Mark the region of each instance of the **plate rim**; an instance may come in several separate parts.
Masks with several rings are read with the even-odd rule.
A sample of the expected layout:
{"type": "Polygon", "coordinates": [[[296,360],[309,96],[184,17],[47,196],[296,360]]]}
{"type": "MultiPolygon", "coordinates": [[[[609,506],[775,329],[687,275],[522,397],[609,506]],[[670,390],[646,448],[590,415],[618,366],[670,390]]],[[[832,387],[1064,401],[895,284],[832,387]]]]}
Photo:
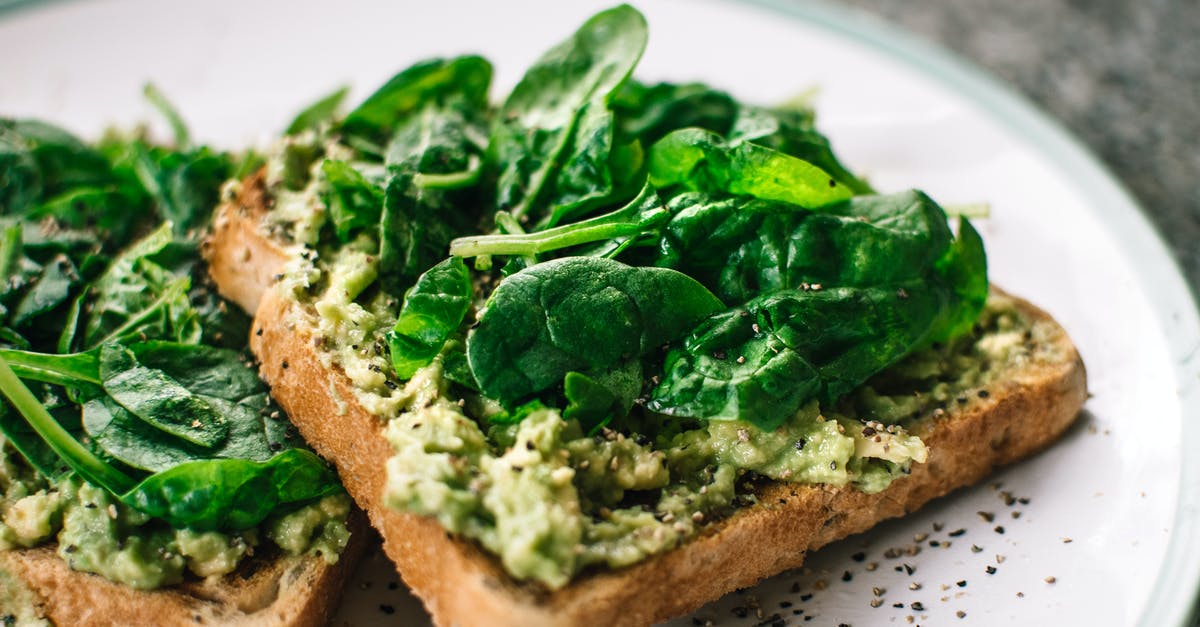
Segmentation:
{"type": "Polygon", "coordinates": [[[1171,351],[1172,366],[1176,376],[1181,416],[1181,448],[1180,479],[1172,530],[1163,561],[1137,624],[1143,627],[1167,625],[1192,626],[1197,617],[1197,604],[1200,599],[1200,420],[1192,418],[1200,414],[1200,295],[1194,294],[1162,235],[1154,228],[1144,208],[1088,147],[1056,120],[1023,95],[981,67],[942,46],[907,31],[861,9],[845,7],[822,0],[791,2],[784,0],[720,0],[729,3],[761,8],[805,23],[892,58],[968,101],[994,122],[1044,156],[1071,182],[1071,188],[1088,202],[1089,212],[1105,226],[1123,234],[1118,243],[1138,276],[1144,280],[1146,298],[1171,351]]]}

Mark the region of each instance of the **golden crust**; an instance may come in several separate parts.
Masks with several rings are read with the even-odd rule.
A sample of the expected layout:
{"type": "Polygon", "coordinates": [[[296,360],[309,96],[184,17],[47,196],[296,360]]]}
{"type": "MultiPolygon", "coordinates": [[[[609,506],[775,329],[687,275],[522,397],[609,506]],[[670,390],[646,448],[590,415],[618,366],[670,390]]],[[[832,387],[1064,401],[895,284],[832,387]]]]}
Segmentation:
{"type": "Polygon", "coordinates": [[[995,467],[1021,459],[1047,446],[1071,424],[1087,395],[1084,367],[1068,337],[1046,313],[1024,301],[1016,301],[1024,313],[1049,329],[1047,341],[1058,345],[1056,362],[1036,361],[989,387],[989,395],[914,428],[930,448],[929,460],[879,494],[869,495],[854,489],[776,483],[765,488],[758,505],[738,511],[679,548],[628,568],[585,575],[555,592],[516,582],[474,544],[447,533],[435,520],[389,510],[382,503],[386,460],[392,452],[382,435],[383,424],[356,403],[349,379],[339,370],[324,367],[298,305],[270,288],[270,280],[247,286],[247,279],[273,275],[279,269],[235,270],[246,250],[281,249],[260,235],[257,217],[263,213],[257,181],[247,185],[242,197],[220,209],[218,223],[225,225],[208,248],[215,266],[234,270],[214,275],[223,294],[261,295],[243,300],[258,303],[251,344],[274,396],[318,453],[334,462],[348,490],[383,536],[385,551],[439,625],[644,625],[689,612],[729,592],[801,564],[807,552],[916,509],[932,499],[985,478],[995,467]]]}
{"type": "MultiPolygon", "coordinates": [[[[58,556],[53,545],[0,552],[0,569],[21,582],[32,596],[35,613],[58,625],[248,625],[303,627],[324,625],[329,622],[347,576],[359,559],[366,543],[367,527],[359,514],[353,514],[351,522],[352,540],[335,565],[330,565],[323,558],[313,556],[252,558],[243,562],[235,572],[219,578],[193,579],[179,585],[150,591],[138,590],[94,574],[73,570],[58,556]]],[[[0,610],[10,600],[0,598],[0,610]]]]}

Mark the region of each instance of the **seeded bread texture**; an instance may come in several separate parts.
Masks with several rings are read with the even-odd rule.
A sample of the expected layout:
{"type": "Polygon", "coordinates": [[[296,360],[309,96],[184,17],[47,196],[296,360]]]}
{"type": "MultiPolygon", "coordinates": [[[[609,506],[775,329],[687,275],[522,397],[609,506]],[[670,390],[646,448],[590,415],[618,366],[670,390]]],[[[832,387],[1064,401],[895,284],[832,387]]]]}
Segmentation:
{"type": "Polygon", "coordinates": [[[277,627],[302,627],[328,624],[349,572],[359,560],[369,531],[360,514],[354,513],[350,522],[351,541],[334,565],[319,556],[262,555],[245,559],[233,573],[220,577],[194,578],[178,585],[155,590],[138,590],[94,574],[72,570],[58,555],[53,545],[0,552],[0,576],[10,579],[9,596],[3,596],[5,588],[0,585],[0,616],[37,616],[59,625],[99,626],[104,625],[259,625],[277,627]]]}
{"type": "Polygon", "coordinates": [[[646,625],[688,612],[725,594],[802,564],[807,552],[868,529],[885,519],[902,516],[957,488],[977,483],[999,466],[1019,460],[1045,448],[1074,421],[1087,395],[1084,366],[1066,333],[1045,312],[1022,300],[1016,306],[1040,327],[1038,335],[1055,350],[1037,351],[1054,359],[1034,359],[996,378],[986,398],[977,397],[940,417],[923,420],[910,428],[929,446],[930,459],[880,493],[868,495],[850,487],[773,483],[759,491],[759,502],[705,528],[704,532],[679,548],[624,569],[587,573],[555,592],[515,581],[475,544],[447,533],[436,521],[384,507],[385,462],[393,453],[382,435],[383,423],[356,403],[350,380],[337,368],[326,368],[313,341],[312,312],[270,287],[286,256],[283,246],[265,235],[260,223],[267,207],[262,178],[247,180],[236,198],[219,208],[214,235],[206,250],[217,289],[255,314],[251,344],[274,396],[317,452],[335,464],[349,492],[382,535],[386,552],[438,625],[646,625]]]}

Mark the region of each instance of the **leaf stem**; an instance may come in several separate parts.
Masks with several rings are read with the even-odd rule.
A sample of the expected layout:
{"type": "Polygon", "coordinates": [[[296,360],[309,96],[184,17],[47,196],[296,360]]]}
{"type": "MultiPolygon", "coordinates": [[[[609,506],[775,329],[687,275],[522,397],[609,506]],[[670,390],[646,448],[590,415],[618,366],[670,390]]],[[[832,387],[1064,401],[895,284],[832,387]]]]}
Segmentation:
{"type": "Polygon", "coordinates": [[[5,359],[0,359],[0,390],[52,450],[87,481],[102,487],[116,495],[124,494],[136,485],[136,480],[106,463],[73,438],[50,414],[18,377],[5,359]]]}

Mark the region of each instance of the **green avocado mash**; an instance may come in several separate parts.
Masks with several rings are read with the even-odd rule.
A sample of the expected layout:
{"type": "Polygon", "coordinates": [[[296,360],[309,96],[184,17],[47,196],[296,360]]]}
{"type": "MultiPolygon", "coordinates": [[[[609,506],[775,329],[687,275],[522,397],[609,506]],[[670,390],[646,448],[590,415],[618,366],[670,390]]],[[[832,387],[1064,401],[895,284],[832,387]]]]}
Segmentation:
{"type": "Polygon", "coordinates": [[[186,572],[202,577],[223,575],[233,571],[242,560],[264,544],[263,535],[288,555],[314,554],[335,564],[350,535],[345,523],[351,502],[345,494],[334,495],[267,519],[260,526],[235,533],[205,532],[171,528],[118,502],[105,491],[71,477],[52,483],[38,475],[0,434],[0,551],[37,545],[56,540],[58,553],[73,569],[96,573],[139,589],[151,589],[181,582],[186,572]]]}
{"type": "MultiPolygon", "coordinates": [[[[396,383],[386,352],[386,334],[395,321],[397,302],[377,290],[365,290],[377,272],[369,238],[362,237],[340,248],[317,243],[318,254],[297,256],[282,284],[292,297],[308,304],[309,323],[320,328],[324,358],[342,368],[356,385],[357,402],[388,423],[385,434],[397,453],[389,462],[386,502],[393,508],[435,517],[448,530],[473,539],[498,556],[511,575],[557,588],[588,566],[622,567],[677,546],[709,523],[753,503],[755,478],[852,487],[870,493],[881,491],[927,457],[927,447],[908,428],[954,402],[962,393],[988,385],[991,375],[1011,361],[1029,358],[1025,335],[1030,328],[1005,297],[992,297],[974,333],[912,355],[829,409],[812,402],[775,430],[765,431],[742,421],[696,422],[685,428],[659,424],[645,430],[655,436],[630,435],[607,429],[588,437],[576,421],[563,420],[557,409],[534,410],[518,424],[486,427],[488,417],[501,410],[493,403],[448,382],[441,357],[404,384],[396,383]]],[[[315,169],[306,191],[281,198],[275,227],[286,229],[292,219],[311,224],[298,207],[318,207],[319,170],[315,169]]]]}

